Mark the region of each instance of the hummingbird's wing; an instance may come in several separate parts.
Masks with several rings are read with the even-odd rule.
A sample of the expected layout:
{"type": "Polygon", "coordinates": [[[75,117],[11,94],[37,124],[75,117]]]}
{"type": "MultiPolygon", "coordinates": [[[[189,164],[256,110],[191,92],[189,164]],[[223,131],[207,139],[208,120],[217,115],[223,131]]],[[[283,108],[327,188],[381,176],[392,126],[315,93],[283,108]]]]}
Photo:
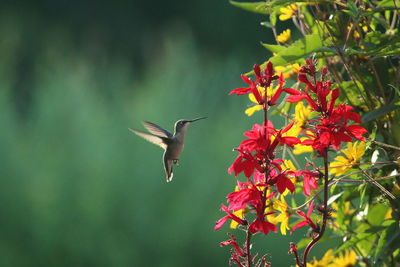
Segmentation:
{"type": "Polygon", "coordinates": [[[173,137],[172,133],[171,133],[167,130],[166,130],[159,126],[153,123],[146,121],[144,121],[142,122],[145,128],[152,134],[158,136],[167,138],[171,138],[173,137]]]}
{"type": "Polygon", "coordinates": [[[168,182],[172,181],[173,175],[173,170],[172,165],[173,167],[173,160],[168,159],[167,155],[167,151],[165,151],[163,156],[164,170],[165,168],[166,178],[167,182],[168,182]]]}
{"type": "Polygon", "coordinates": [[[150,142],[159,146],[165,150],[166,150],[168,142],[168,139],[164,137],[151,134],[142,132],[140,131],[129,129],[132,132],[150,142]]]}

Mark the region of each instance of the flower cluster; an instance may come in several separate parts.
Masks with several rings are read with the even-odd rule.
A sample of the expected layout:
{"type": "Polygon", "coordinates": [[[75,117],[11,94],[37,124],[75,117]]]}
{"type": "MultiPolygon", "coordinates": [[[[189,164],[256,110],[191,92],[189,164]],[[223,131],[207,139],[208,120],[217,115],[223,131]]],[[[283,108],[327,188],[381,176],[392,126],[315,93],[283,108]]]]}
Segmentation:
{"type": "Polygon", "coordinates": [[[365,141],[365,139],[362,135],[368,131],[357,124],[348,125],[352,122],[361,123],[360,115],[354,112],[354,108],[341,103],[335,108],[335,103],[339,96],[339,88],[330,89],[332,81],[325,81],[327,72],[327,68],[322,69],[320,80],[317,79],[316,65],[315,61],[308,59],[306,65],[301,68],[298,77],[299,81],[305,85],[305,90],[299,90],[288,88],[283,90],[291,95],[286,99],[288,102],[295,103],[305,99],[313,111],[320,113],[319,118],[314,121],[314,127],[306,134],[309,138],[303,141],[302,145],[312,146],[313,149],[317,151],[322,155],[326,155],[328,147],[332,147],[337,150],[342,142],[351,142],[353,138],[358,140],[365,141]]]}
{"type": "MultiPolygon", "coordinates": [[[[227,195],[227,206],[221,204],[221,209],[226,215],[217,221],[214,229],[218,230],[230,219],[231,228],[239,228],[247,232],[247,240],[242,249],[238,244],[235,237],[230,234],[230,240],[222,242],[221,246],[232,245],[231,260],[242,266],[241,259],[251,260],[249,243],[251,236],[258,233],[278,232],[277,224],[281,222],[280,231],[285,236],[287,229],[292,231],[305,226],[309,226],[314,234],[312,238],[323,234],[325,227],[320,221],[314,219],[314,200],[309,204],[307,213],[300,210],[293,211],[285,202],[285,197],[289,192],[294,194],[297,185],[302,186],[304,195],[308,197],[317,189],[321,177],[327,177],[327,168],[323,172],[312,164],[306,165],[314,169],[297,170],[291,161],[285,160],[279,157],[284,147],[306,151],[299,147],[309,147],[308,151],[313,150],[326,160],[329,147],[339,149],[341,142],[350,142],[354,138],[358,140],[364,140],[363,134],[367,131],[360,126],[351,122],[360,123],[360,116],[354,112],[352,107],[343,104],[335,105],[340,93],[338,88],[331,90],[331,81],[326,80],[327,68],[322,69],[321,76],[317,78],[316,62],[309,60],[299,70],[298,80],[306,86],[302,89],[284,88],[285,83],[283,74],[276,75],[272,63],[268,62],[263,69],[258,65],[253,66],[255,81],[242,74],[242,80],[250,87],[243,87],[232,90],[229,94],[243,95],[247,93],[256,106],[251,108],[251,114],[258,110],[264,110],[264,119],[262,124],[254,124],[251,130],[244,133],[245,138],[235,150],[239,153],[227,172],[238,177],[242,172],[246,178],[245,182],[238,180],[235,191],[227,195]],[[294,120],[278,130],[268,118],[268,111],[270,107],[276,105],[283,92],[289,93],[286,102],[297,103],[294,120]],[[304,218],[290,229],[289,222],[290,217],[304,218]],[[303,104],[302,100],[306,100],[307,105],[303,104]]],[[[329,212],[326,203],[315,207],[323,216],[323,224],[326,224],[329,212]]],[[[328,186],[326,178],[323,186],[328,186]]]]}

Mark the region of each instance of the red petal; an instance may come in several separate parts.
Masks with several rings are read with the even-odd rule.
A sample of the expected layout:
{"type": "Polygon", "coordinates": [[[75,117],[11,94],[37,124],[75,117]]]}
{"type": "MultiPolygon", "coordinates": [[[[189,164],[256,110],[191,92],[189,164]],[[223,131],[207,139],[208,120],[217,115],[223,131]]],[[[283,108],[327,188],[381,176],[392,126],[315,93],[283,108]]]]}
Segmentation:
{"type": "Polygon", "coordinates": [[[285,88],[282,90],[292,95],[302,95],[303,93],[295,89],[291,88],[285,88]]]}
{"type": "Polygon", "coordinates": [[[287,99],[286,97],[286,101],[292,103],[296,103],[307,97],[303,95],[293,95],[289,96],[287,99]]]}
{"type": "Polygon", "coordinates": [[[292,234],[296,229],[306,226],[308,224],[307,221],[303,221],[299,223],[292,227],[291,232],[292,234]]]}
{"type": "Polygon", "coordinates": [[[256,76],[260,76],[260,66],[257,64],[256,63],[253,67],[254,72],[256,76]]]}
{"type": "Polygon", "coordinates": [[[329,105],[328,112],[331,113],[332,111],[336,100],[339,96],[339,88],[337,88],[331,91],[331,97],[329,105]]]}
{"type": "Polygon", "coordinates": [[[214,226],[214,231],[216,231],[221,228],[224,224],[229,218],[230,217],[226,216],[217,221],[215,227],[214,226]]]}
{"type": "Polygon", "coordinates": [[[365,141],[365,138],[361,135],[368,132],[367,130],[362,127],[358,125],[351,125],[346,127],[347,132],[353,136],[355,138],[359,140],[365,141]]]}
{"type": "Polygon", "coordinates": [[[282,87],[279,87],[275,93],[272,97],[269,103],[270,106],[275,105],[276,102],[279,98],[282,92],[282,87]]]}
{"type": "Polygon", "coordinates": [[[281,143],[285,144],[291,147],[293,147],[295,145],[300,143],[300,140],[298,138],[294,137],[282,137],[280,141],[281,141],[281,143]]]}
{"type": "Polygon", "coordinates": [[[244,82],[250,85],[252,82],[248,77],[242,74],[241,77],[244,82]]]}
{"type": "Polygon", "coordinates": [[[229,95],[234,94],[241,95],[249,93],[253,90],[252,89],[251,87],[247,88],[237,88],[233,90],[229,93],[229,95]]]}

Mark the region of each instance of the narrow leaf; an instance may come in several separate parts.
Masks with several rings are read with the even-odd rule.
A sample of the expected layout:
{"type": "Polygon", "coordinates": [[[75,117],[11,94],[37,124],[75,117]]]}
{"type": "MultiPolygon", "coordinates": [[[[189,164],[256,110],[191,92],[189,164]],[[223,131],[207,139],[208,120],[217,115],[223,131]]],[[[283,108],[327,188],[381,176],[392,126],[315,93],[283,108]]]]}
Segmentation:
{"type": "Polygon", "coordinates": [[[244,10],[256,13],[263,14],[269,14],[269,10],[268,9],[265,1],[257,2],[244,2],[230,1],[231,4],[244,10]]]}
{"type": "Polygon", "coordinates": [[[362,122],[365,123],[374,120],[391,112],[399,108],[400,108],[400,106],[399,105],[389,104],[377,109],[367,112],[362,118],[362,122]]]}

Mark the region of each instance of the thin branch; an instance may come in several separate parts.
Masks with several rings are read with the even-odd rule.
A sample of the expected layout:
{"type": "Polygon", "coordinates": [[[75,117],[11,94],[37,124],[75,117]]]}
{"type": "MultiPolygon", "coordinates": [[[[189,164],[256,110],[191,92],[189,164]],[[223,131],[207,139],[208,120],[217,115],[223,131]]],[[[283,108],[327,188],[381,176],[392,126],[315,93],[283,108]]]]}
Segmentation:
{"type": "MultiPolygon", "coordinates": [[[[369,181],[371,180],[359,179],[361,180],[349,179],[341,179],[341,182],[359,183],[371,182],[369,181]]],[[[399,174],[385,176],[378,178],[373,179],[376,181],[387,180],[385,179],[390,179],[400,176],[400,172],[399,174]]]]}
{"type": "Polygon", "coordinates": [[[392,194],[385,188],[377,182],[370,176],[367,172],[360,168],[360,169],[365,176],[377,187],[386,195],[392,199],[394,200],[397,198],[392,194]]]}
{"type": "Polygon", "coordinates": [[[395,146],[387,144],[373,140],[371,142],[378,145],[390,148],[397,150],[400,150],[400,147],[395,146]]]}

